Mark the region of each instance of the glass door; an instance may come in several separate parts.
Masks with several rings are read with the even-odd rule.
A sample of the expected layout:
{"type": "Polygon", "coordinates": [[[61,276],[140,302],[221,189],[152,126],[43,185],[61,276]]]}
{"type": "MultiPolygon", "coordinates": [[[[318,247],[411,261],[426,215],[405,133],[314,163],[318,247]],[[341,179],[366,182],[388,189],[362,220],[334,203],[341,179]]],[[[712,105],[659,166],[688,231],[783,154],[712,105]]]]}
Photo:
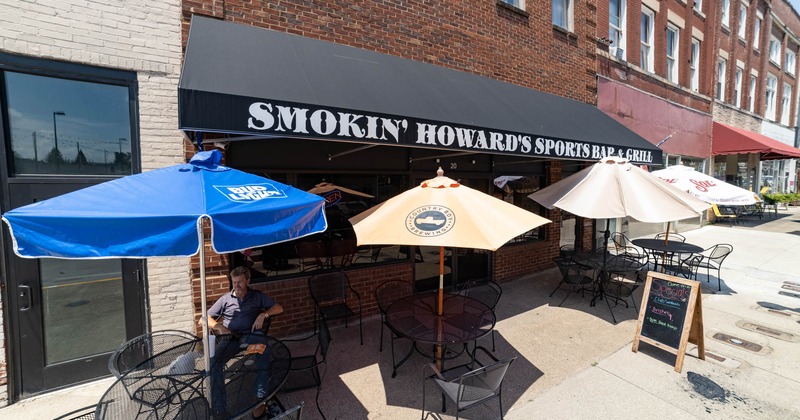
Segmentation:
{"type": "MultiPolygon", "coordinates": [[[[123,342],[143,333],[145,329],[143,273],[143,260],[119,259],[76,260],[52,259],[23,259],[14,255],[10,246],[5,246],[6,269],[9,291],[9,329],[13,361],[9,366],[13,369],[15,394],[20,397],[32,395],[43,391],[109,375],[107,364],[110,354],[123,342]]],[[[14,183],[9,186],[11,208],[17,207],[69,192],[88,185],[63,184],[14,183]]],[[[6,227],[6,244],[11,244],[6,227]]]]}

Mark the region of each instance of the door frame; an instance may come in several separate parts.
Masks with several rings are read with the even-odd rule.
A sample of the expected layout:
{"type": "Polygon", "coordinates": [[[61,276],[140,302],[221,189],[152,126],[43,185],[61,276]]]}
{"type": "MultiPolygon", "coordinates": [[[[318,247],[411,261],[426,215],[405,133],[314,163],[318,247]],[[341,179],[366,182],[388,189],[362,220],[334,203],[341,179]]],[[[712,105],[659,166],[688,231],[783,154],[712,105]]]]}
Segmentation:
{"type": "MultiPolygon", "coordinates": [[[[107,358],[111,351],[46,366],[44,356],[44,346],[40,346],[40,351],[32,351],[30,341],[24,341],[21,331],[34,335],[34,339],[44,339],[42,312],[33,315],[35,322],[21,314],[24,303],[37,310],[42,310],[41,282],[37,259],[24,259],[14,255],[8,227],[4,225],[2,239],[3,250],[1,267],[3,275],[2,292],[7,355],[7,372],[9,380],[9,400],[13,403],[20,399],[104,377],[89,373],[107,366],[107,358]],[[27,285],[29,295],[24,298],[19,294],[21,285],[27,285]],[[30,375],[22,376],[25,370],[30,370],[30,375]],[[86,363],[93,365],[88,371],[86,363]]],[[[122,259],[124,310],[126,338],[129,339],[142,334],[149,328],[147,316],[148,299],[146,283],[146,265],[144,259],[122,259]]],[[[52,180],[14,179],[3,192],[11,199],[7,202],[10,208],[19,201],[32,202],[37,195],[53,196],[105,181],[100,179],[68,179],[52,180]]]]}

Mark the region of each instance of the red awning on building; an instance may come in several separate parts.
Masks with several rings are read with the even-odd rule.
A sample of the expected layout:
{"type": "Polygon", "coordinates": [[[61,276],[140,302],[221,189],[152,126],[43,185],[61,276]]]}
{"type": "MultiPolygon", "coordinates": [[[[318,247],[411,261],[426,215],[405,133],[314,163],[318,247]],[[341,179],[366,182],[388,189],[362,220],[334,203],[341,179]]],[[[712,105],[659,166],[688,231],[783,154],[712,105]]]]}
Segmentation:
{"type": "Polygon", "coordinates": [[[791,146],[766,136],[713,121],[713,135],[712,152],[713,156],[720,155],[761,153],[761,160],[768,160],[800,158],[800,149],[791,146]]]}

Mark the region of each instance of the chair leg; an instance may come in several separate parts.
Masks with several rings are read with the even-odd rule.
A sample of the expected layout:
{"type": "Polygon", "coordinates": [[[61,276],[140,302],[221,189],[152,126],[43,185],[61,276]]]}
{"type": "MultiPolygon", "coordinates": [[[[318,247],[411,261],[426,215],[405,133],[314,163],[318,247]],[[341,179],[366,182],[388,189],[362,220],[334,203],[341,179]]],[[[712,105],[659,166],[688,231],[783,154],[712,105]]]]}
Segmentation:
{"type": "Polygon", "coordinates": [[[492,340],[492,352],[495,352],[495,334],[494,328],[491,332],[492,340]]]}
{"type": "Polygon", "coordinates": [[[363,325],[361,311],[359,311],[359,328],[360,340],[360,344],[363,345],[363,325]]]}
{"type": "Polygon", "coordinates": [[[321,389],[321,387],[318,387],[317,390],[315,400],[318,411],[323,419],[324,420],[326,420],[326,418],[323,413],[320,406],[319,401],[319,397],[321,389]]]}
{"type": "Polygon", "coordinates": [[[560,282],[554,290],[550,293],[549,297],[552,297],[555,292],[559,290],[563,282],[564,281],[560,282]]]}
{"type": "Polygon", "coordinates": [[[384,322],[383,315],[381,315],[381,323],[380,342],[379,351],[382,352],[383,336],[384,326],[385,328],[384,322]]]}
{"type": "Polygon", "coordinates": [[[503,413],[502,398],[502,394],[501,390],[498,390],[498,399],[500,411],[500,420],[503,420],[503,413]]]}
{"type": "Polygon", "coordinates": [[[718,271],[718,290],[721,291],[721,266],[717,269],[718,271]]]}
{"type": "Polygon", "coordinates": [[[604,299],[606,302],[610,312],[612,316],[613,323],[616,324],[617,322],[613,313],[613,311],[610,305],[609,298],[608,296],[605,296],[605,299],[604,299]]]}

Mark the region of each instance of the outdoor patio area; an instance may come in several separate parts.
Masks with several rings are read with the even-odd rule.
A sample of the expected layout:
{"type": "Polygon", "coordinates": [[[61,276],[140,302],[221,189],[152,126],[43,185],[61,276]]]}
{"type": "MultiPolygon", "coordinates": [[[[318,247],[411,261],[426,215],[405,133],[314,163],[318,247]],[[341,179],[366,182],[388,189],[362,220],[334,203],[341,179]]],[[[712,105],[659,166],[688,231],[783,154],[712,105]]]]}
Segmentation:
{"type": "MultiPolygon", "coordinates": [[[[634,333],[637,309],[614,308],[618,323],[614,326],[606,302],[600,301],[595,308],[589,306],[591,296],[572,293],[560,308],[556,306],[568,291],[560,290],[548,298],[559,279],[558,271],[554,268],[545,272],[501,284],[503,292],[497,307],[496,346],[495,357],[502,359],[517,356],[506,376],[503,388],[503,405],[505,413],[516,404],[526,402],[548,389],[553,387],[630,343],[634,333]]],[[[373,317],[364,323],[364,346],[359,345],[358,327],[334,326],[331,332],[333,339],[328,356],[328,366],[320,396],[320,406],[328,419],[375,418],[418,418],[421,411],[423,366],[432,361],[416,352],[398,370],[396,378],[392,378],[392,355],[388,329],[384,334],[384,351],[379,353],[380,321],[378,317],[373,317]]],[[[314,406],[315,389],[280,396],[286,407],[305,401],[304,418],[320,418],[314,406]]],[[[460,417],[478,419],[499,418],[498,401],[492,400],[484,405],[462,412],[460,417]]],[[[426,411],[438,411],[441,407],[441,398],[429,383],[426,411]]],[[[410,346],[409,340],[395,339],[396,351],[405,355],[410,346]]],[[[468,356],[462,355],[445,363],[445,368],[466,362],[468,356]]],[[[491,335],[480,339],[479,344],[491,350],[491,335]]],[[[449,403],[445,418],[455,415],[453,403],[449,403]]],[[[635,295],[638,303],[641,292],[640,288],[635,295]]]]}

